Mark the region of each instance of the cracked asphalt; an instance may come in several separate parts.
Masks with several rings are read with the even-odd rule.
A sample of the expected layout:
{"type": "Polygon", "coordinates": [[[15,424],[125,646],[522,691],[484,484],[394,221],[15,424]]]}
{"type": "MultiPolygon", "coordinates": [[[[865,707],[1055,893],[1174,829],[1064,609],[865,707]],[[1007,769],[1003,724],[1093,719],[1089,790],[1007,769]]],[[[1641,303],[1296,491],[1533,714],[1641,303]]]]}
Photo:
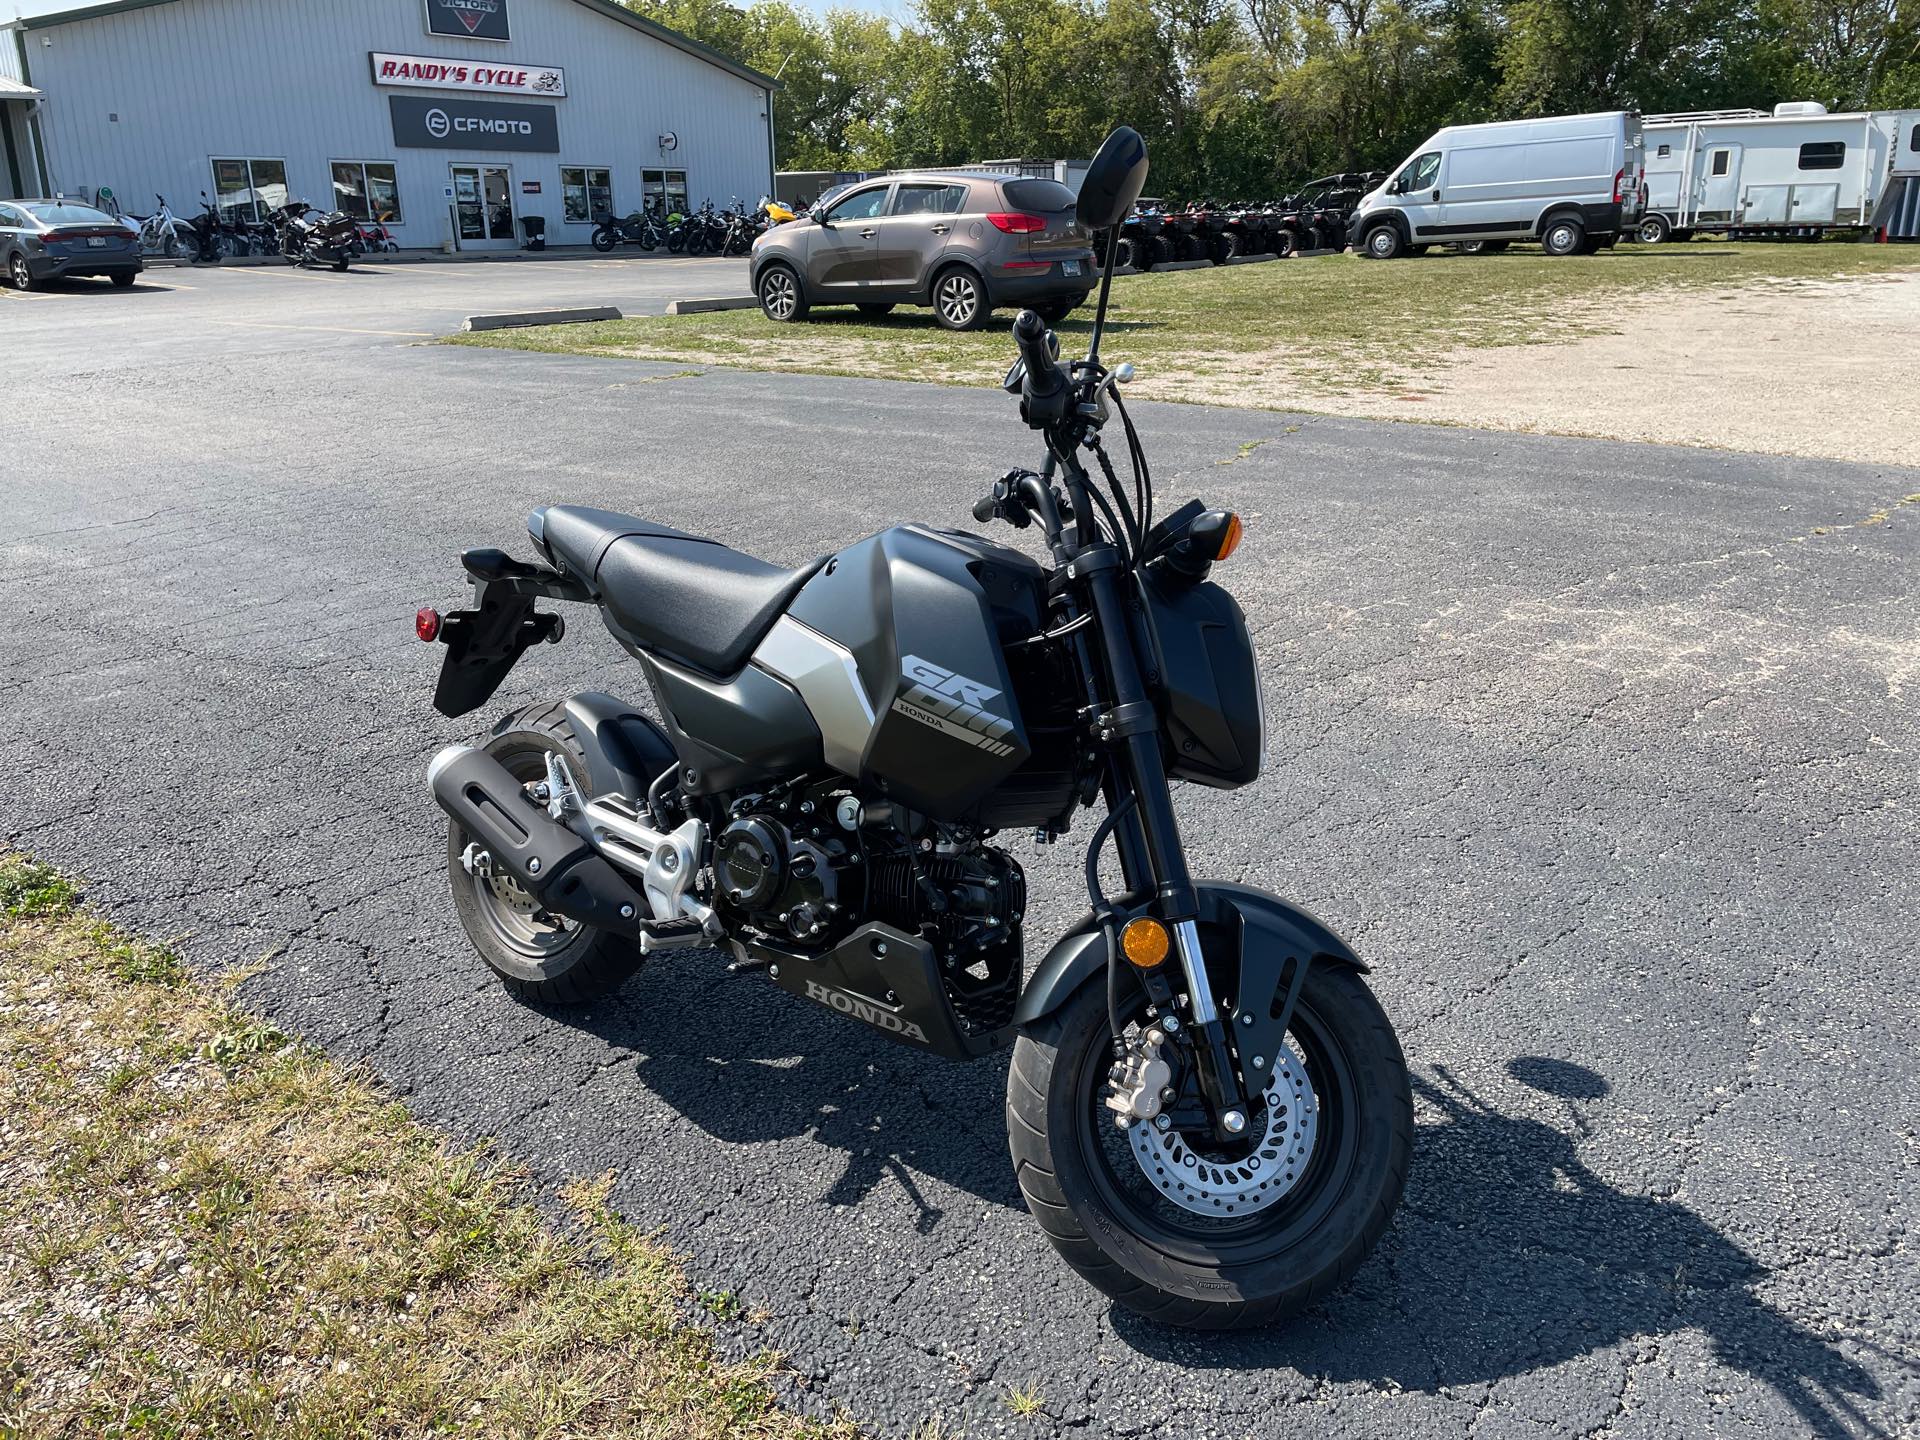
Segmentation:
{"type": "MultiPolygon", "coordinates": [[[[1920,696],[1920,470],[1193,407],[1140,407],[1164,502],[1198,493],[1247,515],[1250,539],[1224,572],[1255,625],[1269,700],[1268,774],[1241,793],[1181,792],[1196,872],[1263,883],[1320,913],[1366,954],[1414,1069],[1419,1132],[1404,1209],[1349,1289],[1286,1328],[1245,1336],[1183,1336],[1118,1314],[1058,1263],[1019,1203],[1002,1135],[1003,1060],[958,1067],[904,1050],[701,954],[656,960],[611,1004],[547,1015],[509,1001],[465,949],[445,890],[442,829],[421,774],[435,749],[466,732],[428,706],[439,650],[412,640],[414,606],[461,600],[457,550],[522,542],[524,512],[550,499],[626,508],[791,563],[909,517],[959,524],[987,481],[1034,450],[998,392],[656,367],[238,327],[208,348],[106,345],[90,319],[103,299],[54,297],[13,332],[0,559],[0,838],[87,877],[98,904],[209,968],[265,963],[245,999],[389,1082],[421,1116],[467,1141],[488,1137],[548,1184],[612,1169],[617,1205],[683,1255],[692,1284],[745,1302],[720,1343],[789,1354],[788,1403],[902,1436],[932,1417],[971,1436],[1905,1436],[1920,1433],[1920,1266],[1909,1229],[1920,1159],[1915,697],[1920,696]],[[1040,1397],[1030,1418],[1006,1403],[1015,1386],[1040,1397]]],[[[610,638],[587,623],[525,663],[497,702],[634,683],[610,638]]],[[[1036,944],[1084,905],[1074,872],[1083,833],[1028,860],[1036,944]]],[[[324,324],[330,290],[205,274],[200,294],[274,284],[273,324],[324,324]]]]}

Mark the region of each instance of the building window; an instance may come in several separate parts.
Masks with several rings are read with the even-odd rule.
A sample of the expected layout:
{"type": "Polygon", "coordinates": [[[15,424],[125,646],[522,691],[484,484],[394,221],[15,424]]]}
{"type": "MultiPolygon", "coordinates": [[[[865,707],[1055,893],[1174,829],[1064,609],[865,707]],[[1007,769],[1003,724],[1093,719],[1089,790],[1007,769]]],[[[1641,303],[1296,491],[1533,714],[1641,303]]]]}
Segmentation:
{"type": "Polygon", "coordinates": [[[1798,168],[1803,171],[1841,169],[1844,164],[1846,145],[1844,141],[1805,142],[1799,147],[1798,168]]]}
{"type": "Polygon", "coordinates": [[[686,211],[688,207],[688,190],[685,170],[643,170],[643,201],[646,207],[667,214],[686,211]]]}
{"type": "Polygon", "coordinates": [[[398,197],[394,162],[334,162],[331,166],[335,208],[362,222],[399,223],[402,219],[398,197]]]}
{"type": "Polygon", "coordinates": [[[562,190],[564,223],[594,223],[601,217],[613,214],[613,205],[610,170],[603,168],[562,166],[560,172],[562,190]]]}
{"type": "Polygon", "coordinates": [[[1671,145],[1663,143],[1657,146],[1657,158],[1668,158],[1671,154],[1671,145]]]}
{"type": "Polygon", "coordinates": [[[1724,176],[1729,173],[1730,151],[1723,149],[1712,152],[1710,169],[1711,176],[1724,176]]]}
{"type": "Polygon", "coordinates": [[[217,207],[224,222],[230,223],[259,223],[271,211],[285,205],[289,198],[284,161],[271,159],[213,159],[212,166],[217,207]]]}

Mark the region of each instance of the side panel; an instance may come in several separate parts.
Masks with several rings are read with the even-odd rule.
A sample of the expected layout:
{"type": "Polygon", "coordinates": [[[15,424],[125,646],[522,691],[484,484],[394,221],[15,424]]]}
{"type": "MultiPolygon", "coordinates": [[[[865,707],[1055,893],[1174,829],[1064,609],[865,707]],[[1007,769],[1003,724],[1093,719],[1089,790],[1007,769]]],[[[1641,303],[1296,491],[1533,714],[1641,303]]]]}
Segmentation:
{"type": "Polygon", "coordinates": [[[1029,757],[1030,747],[1002,650],[1001,624],[1030,627],[1038,621],[1039,568],[1030,558],[973,536],[898,526],[842,552],[805,586],[789,609],[789,618],[852,655],[867,708],[843,704],[829,717],[817,703],[811,709],[827,735],[827,750],[844,762],[858,753],[860,765],[837,764],[913,808],[942,819],[961,819],[1029,757]]]}
{"type": "Polygon", "coordinates": [[[710,794],[771,778],[819,768],[821,764],[821,734],[796,691],[778,679],[749,663],[731,680],[718,681],[675,666],[655,656],[636,650],[654,691],[668,736],[684,770],[683,781],[694,793],[710,794]]]}

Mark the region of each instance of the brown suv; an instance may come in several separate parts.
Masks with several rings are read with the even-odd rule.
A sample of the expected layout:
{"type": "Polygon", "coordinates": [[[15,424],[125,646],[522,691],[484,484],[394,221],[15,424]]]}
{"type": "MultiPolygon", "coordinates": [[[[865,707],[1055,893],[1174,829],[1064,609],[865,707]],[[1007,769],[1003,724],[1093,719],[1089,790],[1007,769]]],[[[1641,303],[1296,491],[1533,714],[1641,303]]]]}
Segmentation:
{"type": "Polygon", "coordinates": [[[1035,309],[1049,324],[1058,322],[1085,300],[1094,280],[1090,234],[1075,220],[1075,194],[1054,180],[971,173],[904,173],[854,185],[805,216],[770,230],[756,240],[751,255],[751,279],[765,315],[776,321],[798,321],[815,305],[852,304],[869,314],[885,314],[900,303],[932,307],[941,326],[960,331],[979,327],[995,307],[1018,306],[1035,309]]]}

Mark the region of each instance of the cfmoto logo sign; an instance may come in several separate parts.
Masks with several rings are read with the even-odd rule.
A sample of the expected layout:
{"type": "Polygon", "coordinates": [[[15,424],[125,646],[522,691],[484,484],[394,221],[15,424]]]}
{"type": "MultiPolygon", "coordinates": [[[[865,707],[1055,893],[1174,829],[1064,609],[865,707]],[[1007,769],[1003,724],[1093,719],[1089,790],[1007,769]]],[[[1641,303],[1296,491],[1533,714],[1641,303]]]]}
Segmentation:
{"type": "Polygon", "coordinates": [[[434,139],[445,139],[452,132],[453,124],[447,113],[443,109],[435,108],[427,112],[424,120],[425,128],[434,139]]]}

